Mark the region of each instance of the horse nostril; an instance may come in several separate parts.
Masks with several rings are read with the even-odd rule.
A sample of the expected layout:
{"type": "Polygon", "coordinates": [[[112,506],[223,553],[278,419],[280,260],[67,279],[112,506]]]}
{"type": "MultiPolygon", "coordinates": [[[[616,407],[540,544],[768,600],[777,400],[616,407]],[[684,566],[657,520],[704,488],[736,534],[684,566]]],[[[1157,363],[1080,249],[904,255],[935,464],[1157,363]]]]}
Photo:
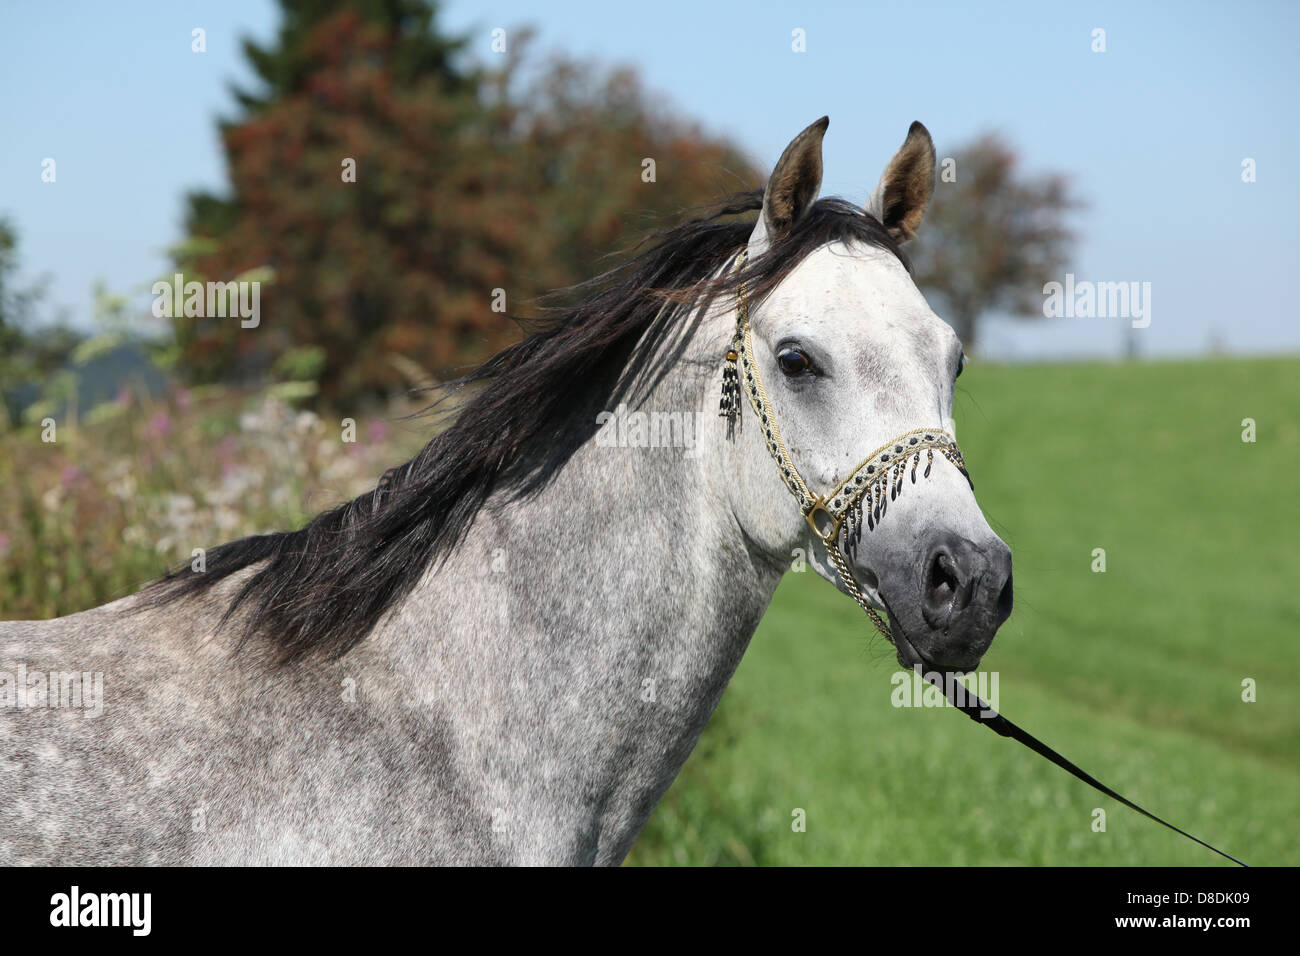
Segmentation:
{"type": "Polygon", "coordinates": [[[999,625],[1008,619],[1012,611],[1013,603],[1013,586],[1012,577],[1009,572],[1006,581],[998,596],[996,613],[999,625]]]}
{"type": "Polygon", "coordinates": [[[925,596],[927,604],[936,610],[951,605],[957,594],[960,587],[956,566],[951,557],[946,552],[940,551],[935,554],[928,571],[925,596]]]}

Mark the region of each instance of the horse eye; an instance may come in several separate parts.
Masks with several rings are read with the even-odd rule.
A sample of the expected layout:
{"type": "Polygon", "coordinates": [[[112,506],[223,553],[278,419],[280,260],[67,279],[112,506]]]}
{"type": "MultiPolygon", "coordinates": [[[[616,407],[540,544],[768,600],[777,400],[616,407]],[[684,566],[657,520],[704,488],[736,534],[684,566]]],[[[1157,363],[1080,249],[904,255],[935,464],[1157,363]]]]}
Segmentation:
{"type": "Polygon", "coordinates": [[[959,363],[953,380],[959,378],[966,364],[966,358],[964,354],[962,354],[959,359],[959,363]]]}
{"type": "Polygon", "coordinates": [[[798,375],[811,370],[813,364],[805,353],[795,348],[785,348],[778,353],[777,360],[781,370],[785,375],[790,376],[798,375]]]}

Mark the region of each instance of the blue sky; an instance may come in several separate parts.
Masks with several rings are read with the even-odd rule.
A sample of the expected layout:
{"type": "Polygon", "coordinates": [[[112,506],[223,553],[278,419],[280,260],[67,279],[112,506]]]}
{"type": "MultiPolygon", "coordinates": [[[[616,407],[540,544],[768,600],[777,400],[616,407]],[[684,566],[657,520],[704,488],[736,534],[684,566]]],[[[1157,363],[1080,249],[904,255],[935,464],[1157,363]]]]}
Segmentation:
{"type": "MultiPolygon", "coordinates": [[[[687,2],[622,3],[456,0],[443,6],[442,25],[470,35],[473,54],[487,60],[491,28],[535,24],[540,48],[633,65],[663,104],[738,142],[762,168],[769,168],[791,136],[820,115],[829,114],[823,193],[864,200],[913,118],[927,123],[941,157],[982,130],[1000,131],[1018,147],[1026,171],[1063,170],[1090,206],[1073,220],[1082,237],[1069,269],[1081,280],[1151,282],[1152,323],[1134,334],[1124,319],[994,320],[984,326],[982,353],[997,358],[1118,355],[1129,333],[1145,355],[1197,354],[1214,342],[1232,353],[1300,352],[1300,321],[1290,283],[1300,258],[1300,183],[1288,163],[1300,154],[1300,5],[1292,3],[1001,3],[985,4],[687,2]],[[1248,156],[1257,163],[1257,182],[1241,182],[1241,161],[1248,156]],[[1106,53],[1091,52],[1093,29],[1106,30],[1106,53]],[[805,30],[807,52],[791,51],[791,31],[805,30]]],[[[113,291],[140,291],[167,268],[166,246],[180,237],[185,190],[224,187],[226,174],[213,119],[233,111],[228,84],[249,79],[237,45],[241,35],[270,38],[279,15],[270,1],[52,3],[9,0],[0,9],[0,208],[18,224],[24,277],[52,276],[51,298],[79,321],[90,315],[91,283],[102,278],[113,291]],[[207,53],[190,52],[190,30],[206,29],[207,53]],[[41,160],[57,160],[57,183],[41,183],[41,160]]]]}

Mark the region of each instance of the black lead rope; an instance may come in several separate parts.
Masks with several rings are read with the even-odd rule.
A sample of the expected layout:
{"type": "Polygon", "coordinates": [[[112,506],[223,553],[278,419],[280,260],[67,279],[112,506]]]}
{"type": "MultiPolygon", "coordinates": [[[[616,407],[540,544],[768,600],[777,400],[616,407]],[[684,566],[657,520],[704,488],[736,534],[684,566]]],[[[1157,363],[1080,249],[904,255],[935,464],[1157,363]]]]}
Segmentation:
{"type": "Polygon", "coordinates": [[[1248,865],[1137,805],[1099,781],[991,708],[976,695],[969,692],[955,681],[948,681],[950,688],[945,690],[940,679],[930,681],[942,690],[949,701],[969,717],[1004,737],[1014,739],[1092,787],[1133,810],[1243,867],[1248,865]]]}

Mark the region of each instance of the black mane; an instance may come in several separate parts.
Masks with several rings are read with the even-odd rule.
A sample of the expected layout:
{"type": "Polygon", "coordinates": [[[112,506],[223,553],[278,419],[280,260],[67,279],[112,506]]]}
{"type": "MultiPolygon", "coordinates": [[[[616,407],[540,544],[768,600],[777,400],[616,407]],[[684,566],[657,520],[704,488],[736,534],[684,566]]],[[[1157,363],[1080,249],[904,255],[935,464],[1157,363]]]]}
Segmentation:
{"type": "MultiPolygon", "coordinates": [[[[263,634],[282,663],[313,652],[336,657],[352,649],[412,588],[433,561],[442,560],[463,538],[476,513],[492,493],[527,494],[545,484],[595,429],[594,416],[577,423],[574,409],[616,407],[629,361],[655,362],[661,374],[672,365],[662,356],[634,356],[634,346],[651,327],[678,317],[689,305],[734,291],[739,275],[717,275],[747,242],[762,202],[762,190],[735,195],[704,215],[650,237],[626,263],[587,282],[551,295],[539,319],[520,320],[527,337],[495,355],[470,375],[441,387],[446,398],[468,385],[477,389],[455,412],[454,421],[411,460],[387,472],[374,490],[316,517],[300,530],[247,537],[210,549],[203,573],[181,567],[146,590],[147,605],[158,605],[203,592],[231,574],[261,562],[266,564],[245,582],[225,612],[223,624],[241,607],[248,610],[242,638],[263,634]],[[563,300],[578,302],[567,307],[550,304],[563,300]]],[[[784,237],[745,268],[748,295],[759,302],[812,250],[835,241],[872,245],[906,259],[878,221],[844,200],[823,199],[784,237]]]]}

